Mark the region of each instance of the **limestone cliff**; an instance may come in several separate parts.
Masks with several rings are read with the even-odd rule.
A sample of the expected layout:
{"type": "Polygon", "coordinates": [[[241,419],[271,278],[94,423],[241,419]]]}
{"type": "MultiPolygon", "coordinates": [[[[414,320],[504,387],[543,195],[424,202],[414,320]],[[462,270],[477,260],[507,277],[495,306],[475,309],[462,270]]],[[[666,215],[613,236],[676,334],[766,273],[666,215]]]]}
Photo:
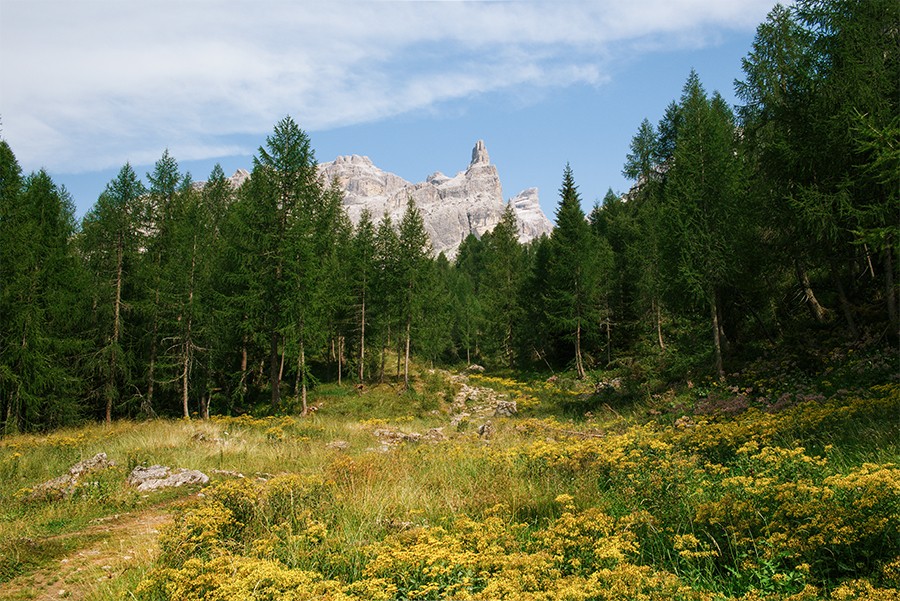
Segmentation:
{"type": "MultiPolygon", "coordinates": [[[[443,252],[450,258],[454,257],[463,239],[471,233],[479,236],[492,229],[499,221],[506,206],[498,173],[495,166],[491,164],[488,153],[483,141],[477,141],[468,168],[452,177],[437,172],[427,177],[426,181],[414,184],[378,168],[366,157],[356,155],[339,157],[332,162],[321,164],[319,168],[325,183],[336,179],[344,194],[344,203],[350,219],[356,224],[364,208],[368,208],[376,222],[386,213],[398,222],[404,211],[408,200],[411,196],[422,214],[435,253],[443,252]]],[[[553,226],[540,208],[537,189],[531,187],[510,200],[519,225],[520,241],[525,242],[551,231],[553,226]]]]}

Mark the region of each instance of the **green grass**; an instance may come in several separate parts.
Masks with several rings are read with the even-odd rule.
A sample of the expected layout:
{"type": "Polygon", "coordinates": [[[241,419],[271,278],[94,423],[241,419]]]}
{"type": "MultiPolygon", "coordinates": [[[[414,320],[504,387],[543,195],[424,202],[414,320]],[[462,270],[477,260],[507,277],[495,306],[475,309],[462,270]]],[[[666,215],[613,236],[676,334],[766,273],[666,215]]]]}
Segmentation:
{"type": "MultiPolygon", "coordinates": [[[[807,449],[768,476],[778,485],[793,486],[801,472],[814,487],[832,486],[826,478],[859,477],[864,463],[878,464],[887,475],[900,458],[900,407],[896,387],[870,388],[891,379],[882,370],[865,377],[858,368],[884,356],[845,353],[838,364],[820,364],[818,373],[796,372],[792,366],[752,365],[723,385],[710,380],[619,402],[613,392],[595,393],[595,383],[616,374],[595,372],[592,381],[581,382],[565,375],[549,383],[545,375],[488,374],[469,383],[494,389],[521,403],[518,417],[490,418],[495,432],[486,439],[475,431],[484,418],[473,417],[469,428],[450,428],[448,410],[458,387],[441,371],[423,371],[408,392],[391,385],[372,385],[361,391],[350,385],[324,384],[312,390],[309,403],[319,409],[308,417],[216,418],[206,421],[164,420],[97,425],[0,439],[0,580],[32,572],[96,540],[82,533],[96,518],[146,509],[185,497],[192,489],[142,495],[126,486],[125,476],[135,464],[160,464],[204,470],[219,484],[231,478],[213,471],[241,472],[249,483],[278,474],[299,474],[315,483],[316,496],[282,511],[268,506],[269,484],[250,484],[253,499],[237,540],[221,543],[242,557],[270,538],[274,556],[284,566],[311,570],[345,583],[366,581],[366,566],[408,532],[440,526],[452,539],[459,515],[483,521],[501,512],[522,553],[535,547],[563,514],[559,493],[570,494],[576,516],[597,507],[615,520],[634,520],[641,546],[627,560],[673,576],[699,593],[738,596],[754,590],[774,600],[811,584],[824,594],[851,578],[865,578],[876,586],[892,587],[887,552],[875,534],[858,536],[819,555],[793,540],[768,555],[762,551],[777,542],[778,523],[759,526],[748,512],[745,530],[730,531],[710,517],[726,495],[745,495],[761,504],[758,513],[775,516],[784,509],[774,493],[731,485],[728,477],[754,478],[769,464],[742,448],[748,442],[784,449],[807,449]],[[102,450],[118,467],[98,475],[73,498],[60,501],[30,500],[28,490],[102,450]],[[442,426],[449,440],[439,443],[402,443],[384,450],[374,431],[382,429],[421,433],[442,426]],[[327,535],[313,548],[284,535],[285,519],[296,529],[312,520],[327,526],[327,535]],[[677,541],[689,533],[701,543],[699,559],[686,559],[677,541]],[[861,568],[845,569],[829,555],[857,558],[861,568]],[[804,462],[827,458],[827,464],[809,473],[804,462]],[[757,411],[781,399],[783,407],[771,413],[757,411]],[[718,550],[716,557],[703,556],[704,544],[718,550]],[[793,568],[806,560],[812,567],[802,574],[793,568]],[[784,401],[785,386],[796,387],[788,402],[784,401]],[[346,441],[347,449],[329,448],[334,441],[346,441]],[[750,411],[731,411],[746,400],[750,411]]],[[[90,599],[113,599],[129,594],[143,578],[160,578],[148,562],[90,588],[90,599]]],[[[853,532],[865,534],[869,519],[852,512],[853,493],[834,488],[849,497],[828,508],[853,532]]],[[[900,511],[888,495],[878,501],[891,525],[900,511]]],[[[178,565],[173,557],[163,556],[159,565],[178,565]]]]}

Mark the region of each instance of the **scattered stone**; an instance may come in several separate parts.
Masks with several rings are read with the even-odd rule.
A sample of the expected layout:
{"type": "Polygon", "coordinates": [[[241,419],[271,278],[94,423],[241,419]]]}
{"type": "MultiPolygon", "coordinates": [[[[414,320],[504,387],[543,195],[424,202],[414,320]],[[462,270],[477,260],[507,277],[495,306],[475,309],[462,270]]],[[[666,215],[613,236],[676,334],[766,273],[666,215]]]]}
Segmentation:
{"type": "Polygon", "coordinates": [[[407,433],[391,428],[380,428],[376,429],[371,433],[381,442],[381,449],[368,449],[382,451],[388,450],[390,446],[395,446],[405,442],[415,443],[422,442],[427,442],[433,444],[445,441],[449,438],[444,432],[442,427],[428,429],[424,434],[417,432],[411,432],[407,433]]]}
{"type": "Polygon", "coordinates": [[[245,478],[245,475],[239,472],[231,470],[214,469],[212,472],[213,474],[242,479],[245,478]]]}
{"type": "Polygon", "coordinates": [[[515,401],[497,400],[495,405],[494,412],[494,417],[511,417],[517,414],[517,406],[515,401]]]}
{"type": "Polygon", "coordinates": [[[134,468],[128,478],[128,483],[141,491],[152,491],[164,488],[179,487],[186,484],[197,484],[204,485],[209,482],[209,477],[200,471],[181,468],[174,470],[166,466],[154,465],[149,467],[139,466],[134,468]]]}
{"type": "Polygon", "coordinates": [[[346,441],[342,440],[335,440],[325,444],[326,448],[344,451],[350,449],[350,443],[346,441]]]}
{"type": "MultiPolygon", "coordinates": [[[[201,432],[197,432],[190,438],[197,442],[204,442],[214,444],[226,444],[226,439],[219,437],[213,437],[211,438],[201,432]]],[[[224,432],[224,436],[228,434],[227,432],[224,432]]]]}
{"type": "Polygon", "coordinates": [[[595,393],[600,393],[606,391],[617,391],[621,390],[622,383],[620,378],[614,378],[614,379],[607,381],[606,380],[597,382],[595,386],[595,393]]]}
{"type": "Polygon", "coordinates": [[[67,497],[74,493],[81,477],[91,473],[106,470],[116,465],[108,459],[106,453],[100,452],[90,459],[84,460],[73,465],[65,475],[61,476],[40,484],[35,487],[31,495],[31,499],[45,498],[58,499],[67,497]]]}
{"type": "Polygon", "coordinates": [[[687,416],[682,416],[677,419],[673,425],[677,428],[687,428],[694,427],[695,424],[691,417],[687,416]]]}
{"type": "Polygon", "coordinates": [[[447,435],[443,431],[443,427],[439,427],[435,428],[432,428],[426,431],[423,437],[424,440],[431,443],[437,443],[442,442],[448,440],[447,435]]]}
{"type": "Polygon", "coordinates": [[[472,364],[467,367],[467,372],[472,373],[484,373],[485,369],[484,367],[477,364],[472,364]]]}
{"type": "Polygon", "coordinates": [[[477,431],[478,435],[484,438],[490,438],[494,432],[494,428],[491,422],[485,422],[478,427],[477,431]]]}
{"type": "Polygon", "coordinates": [[[451,418],[450,425],[453,427],[458,427],[460,423],[465,421],[472,416],[467,412],[463,412],[455,415],[451,418]]]}

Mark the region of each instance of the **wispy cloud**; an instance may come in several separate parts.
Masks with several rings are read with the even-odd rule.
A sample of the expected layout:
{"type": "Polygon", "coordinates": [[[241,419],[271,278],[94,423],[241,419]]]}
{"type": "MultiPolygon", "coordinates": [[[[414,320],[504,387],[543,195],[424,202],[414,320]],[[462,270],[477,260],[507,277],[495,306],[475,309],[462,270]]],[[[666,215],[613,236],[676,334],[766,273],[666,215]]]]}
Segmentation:
{"type": "Polygon", "coordinates": [[[632,2],[308,2],[256,1],[90,0],[0,0],[0,56],[3,84],[0,100],[3,134],[24,164],[41,164],[59,172],[77,172],[119,165],[125,161],[152,162],[166,146],[182,161],[253,152],[234,140],[244,134],[264,134],[283,114],[292,114],[310,131],[381,119],[463,98],[498,91],[525,91],[583,83],[600,86],[609,76],[611,60],[664,45],[702,45],[721,30],[754,27],[771,5],[771,0],[648,0],[632,2]]]}

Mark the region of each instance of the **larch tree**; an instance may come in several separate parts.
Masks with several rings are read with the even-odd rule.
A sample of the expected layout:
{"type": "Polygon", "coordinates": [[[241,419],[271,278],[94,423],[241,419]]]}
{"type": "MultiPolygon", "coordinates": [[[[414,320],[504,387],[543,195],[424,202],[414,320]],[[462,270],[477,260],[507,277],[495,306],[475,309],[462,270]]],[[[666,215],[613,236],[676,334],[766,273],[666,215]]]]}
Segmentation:
{"type": "Polygon", "coordinates": [[[384,383],[387,350],[391,343],[391,335],[397,336],[400,312],[402,288],[400,270],[400,245],[397,232],[389,215],[385,214],[377,225],[375,237],[375,279],[373,283],[373,306],[380,345],[379,382],[384,383]]]}
{"type": "Polygon", "coordinates": [[[92,362],[98,381],[96,392],[103,404],[106,423],[111,422],[113,409],[121,400],[123,391],[130,382],[130,354],[123,340],[125,333],[125,313],[131,307],[130,288],[126,290],[126,284],[130,285],[139,260],[138,253],[143,244],[142,235],[142,197],[146,191],[130,164],[126,164],[108,185],[92,209],[84,218],[80,237],[81,249],[94,280],[94,311],[98,350],[92,362]]]}
{"type": "Polygon", "coordinates": [[[372,277],[375,270],[376,251],[375,240],[376,230],[369,211],[364,209],[355,228],[351,245],[351,253],[349,273],[353,298],[353,303],[357,316],[356,320],[359,339],[358,346],[358,354],[357,377],[360,384],[365,383],[367,303],[371,304],[372,288],[373,284],[372,277]]]}
{"type": "Polygon", "coordinates": [[[250,193],[257,215],[259,259],[255,276],[264,299],[263,315],[259,315],[268,340],[269,383],[273,410],[280,411],[285,338],[290,328],[295,327],[302,361],[303,343],[306,335],[303,311],[310,281],[309,264],[305,261],[310,255],[309,226],[319,194],[314,153],[307,135],[289,116],[275,124],[273,135],[267,137],[265,146],[259,148],[250,182],[250,193]]]}
{"type": "Polygon", "coordinates": [[[0,200],[0,303],[0,407],[4,433],[64,425],[78,417],[81,382],[75,358],[81,348],[79,327],[83,322],[81,313],[84,294],[81,266],[70,245],[74,224],[72,203],[65,189],[57,186],[43,169],[21,180],[16,160],[5,141],[0,141],[0,189],[2,193],[0,200]]]}
{"type": "Polygon", "coordinates": [[[680,104],[683,121],[678,132],[672,166],[668,173],[665,196],[666,222],[663,233],[669,265],[670,279],[680,292],[708,307],[713,337],[715,368],[720,377],[724,377],[723,354],[723,330],[721,296],[725,287],[734,283],[733,279],[741,250],[739,244],[741,230],[748,227],[741,209],[741,178],[740,165],[735,150],[735,127],[731,111],[718,94],[708,98],[696,73],[692,72],[685,84],[680,104]]]}
{"type": "Polygon", "coordinates": [[[425,280],[427,264],[430,259],[431,245],[421,214],[415,204],[414,200],[410,197],[405,211],[398,228],[398,253],[400,283],[402,287],[400,299],[404,331],[404,386],[409,389],[409,369],[411,334],[413,322],[417,312],[417,307],[425,280]]]}
{"type": "Polygon", "coordinates": [[[155,163],[153,171],[147,174],[149,185],[147,193],[142,199],[145,204],[142,227],[146,235],[146,250],[142,256],[145,297],[138,303],[147,322],[146,330],[148,359],[146,390],[142,396],[141,411],[146,416],[155,416],[154,399],[158,377],[158,364],[161,341],[161,322],[165,319],[166,305],[169,301],[167,288],[169,284],[166,274],[170,267],[167,263],[174,243],[173,235],[177,220],[174,214],[177,193],[182,177],[176,160],[166,149],[160,159],[155,163]]]}

